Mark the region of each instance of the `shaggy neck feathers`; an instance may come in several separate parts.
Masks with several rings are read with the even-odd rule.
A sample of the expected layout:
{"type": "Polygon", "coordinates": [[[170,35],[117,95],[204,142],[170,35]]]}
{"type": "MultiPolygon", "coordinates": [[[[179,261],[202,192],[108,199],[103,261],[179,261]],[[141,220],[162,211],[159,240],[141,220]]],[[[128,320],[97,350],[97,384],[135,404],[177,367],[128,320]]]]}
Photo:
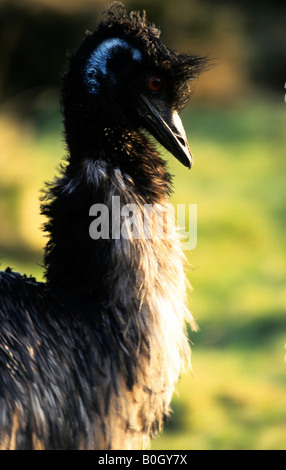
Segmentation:
{"type": "MultiPolygon", "coordinates": [[[[145,141],[145,153],[140,155],[145,161],[132,176],[123,171],[124,165],[111,166],[109,162],[101,159],[85,159],[80,166],[70,162],[62,175],[49,190],[41,211],[49,218],[46,228],[50,235],[45,254],[46,274],[48,283],[73,308],[78,304],[83,310],[87,303],[89,315],[95,316],[106,331],[108,342],[117,353],[117,360],[111,364],[108,360],[104,367],[112,367],[112,383],[108,407],[113,410],[119,420],[128,422],[132,432],[126,431],[126,445],[142,446],[142,439],[147,443],[150,435],[162,426],[164,418],[169,412],[169,403],[186,355],[188,356],[188,343],[184,331],[186,321],[193,321],[186,306],[186,288],[183,267],[183,256],[175,227],[171,228],[172,232],[170,240],[146,239],[92,240],[89,235],[89,210],[92,204],[99,202],[110,208],[113,196],[120,196],[121,205],[134,203],[142,209],[145,203],[156,203],[159,211],[165,209],[170,189],[170,181],[162,162],[145,141]],[[133,408],[132,415],[128,415],[131,400],[133,408]]],[[[133,140],[126,144],[137,151],[133,140]]],[[[108,444],[113,448],[117,445],[114,440],[108,444]]],[[[111,426],[116,425],[113,419],[111,426]]]]}
{"type": "Polygon", "coordinates": [[[104,296],[103,281],[105,277],[105,272],[117,266],[111,266],[110,251],[113,244],[111,237],[107,240],[93,240],[89,234],[89,227],[92,221],[89,212],[91,205],[98,203],[105,204],[110,211],[112,196],[119,196],[122,204],[138,203],[142,204],[154,204],[164,202],[171,191],[171,179],[165,168],[165,164],[153,149],[146,137],[138,133],[130,133],[118,136],[116,130],[106,128],[104,132],[105,145],[101,149],[91,146],[87,152],[88,156],[74,159],[72,153],[68,163],[62,174],[53,184],[49,185],[43,199],[42,212],[48,219],[44,229],[50,235],[45,254],[46,277],[48,282],[60,290],[64,289],[71,294],[78,293],[85,293],[104,296]]]}

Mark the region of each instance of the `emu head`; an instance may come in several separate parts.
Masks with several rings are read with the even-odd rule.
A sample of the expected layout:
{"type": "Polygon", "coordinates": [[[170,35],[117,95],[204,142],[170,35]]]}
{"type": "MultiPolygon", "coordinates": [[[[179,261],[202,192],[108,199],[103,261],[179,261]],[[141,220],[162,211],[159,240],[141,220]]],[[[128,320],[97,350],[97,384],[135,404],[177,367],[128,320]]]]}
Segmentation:
{"type": "Polygon", "coordinates": [[[66,121],[71,131],[75,121],[77,126],[90,128],[93,124],[93,134],[100,135],[105,129],[146,130],[184,165],[190,169],[192,162],[192,156],[179,114],[191,95],[191,83],[204,66],[207,59],[193,55],[178,54],[167,48],[160,40],[160,31],[146,21],[146,15],[133,12],[127,14],[123,6],[117,4],[109,9],[101,18],[97,30],[93,33],[88,32],[78,50],[71,56],[68,69],[64,77],[63,96],[63,107],[66,121]]]}

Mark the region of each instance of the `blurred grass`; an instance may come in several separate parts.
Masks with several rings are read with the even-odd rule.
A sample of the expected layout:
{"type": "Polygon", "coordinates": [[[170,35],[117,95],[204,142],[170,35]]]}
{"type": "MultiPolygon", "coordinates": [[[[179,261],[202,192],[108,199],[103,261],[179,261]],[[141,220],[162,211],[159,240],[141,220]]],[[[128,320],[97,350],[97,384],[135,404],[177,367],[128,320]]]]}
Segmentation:
{"type": "MultiPolygon", "coordinates": [[[[198,204],[198,241],[196,249],[186,253],[190,263],[189,278],[194,289],[190,299],[190,306],[196,317],[200,328],[199,333],[189,333],[192,344],[192,375],[189,371],[180,381],[173,403],[174,412],[162,435],[153,441],[152,449],[286,449],[286,348],[286,259],[285,238],[286,216],[285,104],[268,101],[253,101],[229,108],[211,109],[206,107],[194,108],[184,113],[183,119],[195,159],[195,167],[189,172],[170,156],[169,166],[174,178],[174,203],[198,204]]],[[[52,178],[65,151],[62,139],[60,117],[57,113],[39,114],[38,126],[33,126],[27,122],[18,122],[9,115],[0,115],[0,252],[2,269],[9,265],[20,271],[42,278],[42,249],[44,241],[39,229],[43,221],[39,214],[39,191],[45,180],[52,178]]]]}
{"type": "Polygon", "coordinates": [[[198,320],[200,331],[189,335],[193,343],[192,363],[193,371],[182,378],[173,401],[174,413],[163,434],[153,442],[153,449],[286,449],[286,355],[286,239],[285,234],[286,212],[285,103],[263,102],[253,102],[228,109],[214,110],[205,109],[192,110],[185,119],[190,145],[195,155],[195,165],[190,174],[170,159],[171,172],[176,175],[174,203],[198,203],[198,242],[195,250],[187,253],[191,268],[189,275],[194,291],[191,297],[191,308],[198,320]]]}

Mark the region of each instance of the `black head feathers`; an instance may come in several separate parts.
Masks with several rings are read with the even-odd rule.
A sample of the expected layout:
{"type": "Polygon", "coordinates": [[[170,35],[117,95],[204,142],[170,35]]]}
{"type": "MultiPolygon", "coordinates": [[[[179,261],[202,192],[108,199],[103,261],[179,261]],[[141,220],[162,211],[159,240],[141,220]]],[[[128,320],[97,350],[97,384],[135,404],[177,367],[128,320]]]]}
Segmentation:
{"type": "Polygon", "coordinates": [[[194,54],[178,54],[167,48],[160,39],[160,30],[155,25],[148,22],[145,11],[142,13],[133,11],[128,12],[122,4],[115,2],[100,16],[97,29],[94,33],[87,32],[85,38],[75,54],[71,56],[68,71],[73,72],[74,67],[83,70],[84,66],[84,62],[96,47],[101,43],[109,39],[120,39],[139,51],[142,56],[142,61],[144,66],[158,69],[165,74],[174,85],[171,91],[173,92],[172,101],[174,106],[179,110],[185,105],[188,98],[190,89],[189,84],[190,80],[196,78],[203,69],[208,61],[206,57],[201,57],[194,54]]]}
{"type": "Polygon", "coordinates": [[[97,146],[99,141],[103,144],[107,129],[111,129],[120,136],[112,141],[114,148],[118,148],[117,143],[123,133],[137,132],[141,129],[145,129],[151,134],[186,166],[191,167],[191,158],[178,113],[185,105],[191,94],[191,81],[196,77],[206,63],[206,59],[195,55],[175,53],[161,42],[159,30],[147,21],[145,13],[132,12],[128,13],[121,4],[115,3],[101,17],[95,33],[88,32],[77,50],[71,57],[64,77],[63,92],[63,110],[65,118],[67,139],[71,154],[78,153],[79,149],[87,151],[97,146]]]}

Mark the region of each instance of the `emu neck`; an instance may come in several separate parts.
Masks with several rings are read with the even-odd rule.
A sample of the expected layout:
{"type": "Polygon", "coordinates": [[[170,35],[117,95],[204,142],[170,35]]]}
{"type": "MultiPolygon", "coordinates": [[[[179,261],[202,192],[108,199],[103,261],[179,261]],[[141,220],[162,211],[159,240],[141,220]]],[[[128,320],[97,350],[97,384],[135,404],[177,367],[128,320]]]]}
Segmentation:
{"type": "Polygon", "coordinates": [[[159,203],[167,198],[170,192],[171,182],[163,162],[145,137],[139,133],[121,133],[112,131],[105,127],[105,139],[103,144],[103,136],[97,136],[98,142],[101,142],[101,148],[92,146],[84,150],[85,155],[74,157],[76,151],[71,149],[69,161],[63,173],[48,190],[42,208],[42,213],[48,217],[48,221],[45,226],[45,230],[50,235],[45,254],[46,280],[55,288],[70,295],[94,295],[98,298],[106,299],[109,282],[108,278],[112,270],[118,270],[119,256],[126,256],[126,253],[121,253],[122,247],[120,240],[112,240],[111,230],[108,238],[95,240],[90,237],[90,226],[94,218],[89,215],[91,206],[95,204],[104,204],[110,212],[112,208],[112,196],[120,196],[121,206],[132,203],[149,204],[159,203]],[[119,251],[114,253],[114,247],[119,251]],[[117,140],[113,139],[117,133],[117,140]]]}
{"type": "MultiPolygon", "coordinates": [[[[48,192],[42,211],[48,218],[46,229],[50,236],[45,255],[46,277],[53,290],[58,290],[69,313],[74,311],[94,321],[100,333],[100,353],[104,352],[106,359],[104,366],[107,370],[104,377],[112,377],[114,394],[110,397],[110,409],[115,409],[128,439],[130,429],[133,438],[140,441],[162,425],[163,419],[169,412],[169,405],[174,388],[188,351],[188,345],[184,330],[185,321],[193,322],[186,306],[186,290],[182,254],[177,232],[173,226],[172,237],[166,240],[137,238],[125,239],[122,235],[117,239],[108,238],[95,240],[90,237],[89,230],[92,219],[89,215],[90,207],[96,203],[105,204],[110,210],[113,196],[119,196],[121,206],[132,203],[138,206],[155,203],[159,211],[167,203],[170,190],[170,180],[163,163],[145,138],[144,144],[138,137],[128,141],[129,152],[114,153],[102,158],[84,158],[81,163],[75,163],[71,159],[65,171],[48,192]],[[120,383],[120,397],[118,398],[118,385],[120,383]]],[[[110,436],[115,440],[110,446],[116,448],[116,438],[111,431],[114,427],[114,417],[111,413],[110,436]]]]}

